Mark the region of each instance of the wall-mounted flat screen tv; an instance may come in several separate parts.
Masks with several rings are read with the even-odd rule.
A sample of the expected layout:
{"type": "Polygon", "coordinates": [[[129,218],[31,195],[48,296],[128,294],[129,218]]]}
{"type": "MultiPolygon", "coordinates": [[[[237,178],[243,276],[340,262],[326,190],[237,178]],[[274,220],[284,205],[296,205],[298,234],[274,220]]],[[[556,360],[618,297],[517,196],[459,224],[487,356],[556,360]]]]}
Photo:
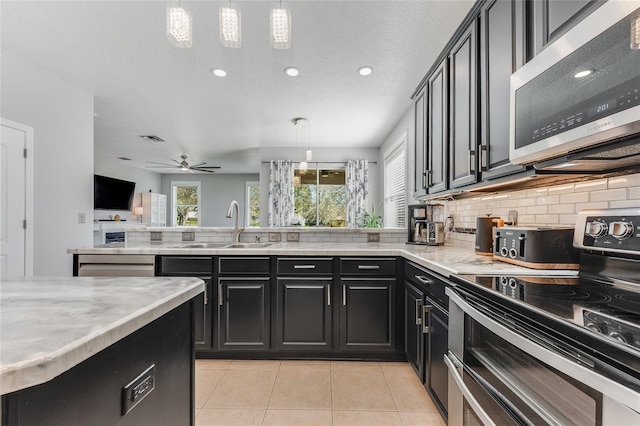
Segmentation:
{"type": "Polygon", "coordinates": [[[127,181],[98,175],[94,175],[94,210],[131,210],[135,191],[135,182],[127,181]]]}

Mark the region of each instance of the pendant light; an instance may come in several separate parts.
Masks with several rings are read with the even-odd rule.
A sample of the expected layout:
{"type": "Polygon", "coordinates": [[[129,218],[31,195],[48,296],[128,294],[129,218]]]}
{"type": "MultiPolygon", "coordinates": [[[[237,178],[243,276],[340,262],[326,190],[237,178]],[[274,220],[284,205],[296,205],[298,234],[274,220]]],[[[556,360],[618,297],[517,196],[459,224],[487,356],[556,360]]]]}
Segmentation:
{"type": "Polygon", "coordinates": [[[286,49],[290,48],[291,42],[291,17],[288,9],[282,7],[281,0],[278,8],[272,8],[270,15],[270,38],[272,46],[277,49],[286,49]]]}
{"type": "Polygon", "coordinates": [[[187,9],[181,6],[181,0],[176,3],[171,3],[167,6],[166,13],[166,33],[167,37],[175,46],[183,48],[188,48],[192,47],[192,19],[190,10],[187,9]]]}
{"type": "Polygon", "coordinates": [[[228,5],[221,5],[219,9],[220,40],[223,46],[233,48],[241,48],[241,24],[240,11],[236,8],[232,7],[230,1],[228,5]]]}
{"type": "Polygon", "coordinates": [[[306,138],[307,151],[306,149],[305,153],[305,157],[304,161],[301,161],[299,167],[302,170],[306,170],[308,166],[308,162],[312,160],[312,152],[309,145],[309,137],[310,121],[305,118],[298,118],[293,121],[296,127],[296,140],[302,140],[302,146],[304,147],[306,138]]]}

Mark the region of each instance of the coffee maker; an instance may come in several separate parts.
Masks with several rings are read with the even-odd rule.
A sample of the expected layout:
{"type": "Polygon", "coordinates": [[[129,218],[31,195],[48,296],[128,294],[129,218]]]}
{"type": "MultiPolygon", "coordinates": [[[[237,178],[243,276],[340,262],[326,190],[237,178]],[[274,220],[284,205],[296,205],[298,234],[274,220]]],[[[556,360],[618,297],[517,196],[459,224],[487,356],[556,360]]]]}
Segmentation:
{"type": "Polygon", "coordinates": [[[444,244],[444,205],[438,204],[417,204],[408,206],[408,244],[436,245],[440,245],[444,244]]]}

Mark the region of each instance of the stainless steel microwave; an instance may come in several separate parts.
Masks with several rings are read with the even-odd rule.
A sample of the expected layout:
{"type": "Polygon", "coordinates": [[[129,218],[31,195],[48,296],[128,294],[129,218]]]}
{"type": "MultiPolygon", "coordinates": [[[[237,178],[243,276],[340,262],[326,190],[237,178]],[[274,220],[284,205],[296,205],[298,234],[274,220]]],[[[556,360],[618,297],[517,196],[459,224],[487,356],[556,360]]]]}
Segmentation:
{"type": "Polygon", "coordinates": [[[634,40],[634,36],[640,38],[640,0],[609,0],[511,76],[510,133],[510,161],[515,164],[533,165],[540,170],[575,171],[601,171],[640,166],[640,40],[634,40]]]}

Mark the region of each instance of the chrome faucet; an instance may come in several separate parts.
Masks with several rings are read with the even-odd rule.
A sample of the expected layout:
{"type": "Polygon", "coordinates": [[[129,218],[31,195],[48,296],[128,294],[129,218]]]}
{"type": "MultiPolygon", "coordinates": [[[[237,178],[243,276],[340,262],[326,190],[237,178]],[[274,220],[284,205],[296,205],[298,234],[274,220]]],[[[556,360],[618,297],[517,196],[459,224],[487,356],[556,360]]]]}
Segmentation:
{"type": "Polygon", "coordinates": [[[236,200],[232,200],[228,208],[226,216],[227,218],[231,218],[235,208],[235,215],[234,236],[234,243],[239,243],[240,234],[245,230],[239,227],[239,206],[236,200]]]}

